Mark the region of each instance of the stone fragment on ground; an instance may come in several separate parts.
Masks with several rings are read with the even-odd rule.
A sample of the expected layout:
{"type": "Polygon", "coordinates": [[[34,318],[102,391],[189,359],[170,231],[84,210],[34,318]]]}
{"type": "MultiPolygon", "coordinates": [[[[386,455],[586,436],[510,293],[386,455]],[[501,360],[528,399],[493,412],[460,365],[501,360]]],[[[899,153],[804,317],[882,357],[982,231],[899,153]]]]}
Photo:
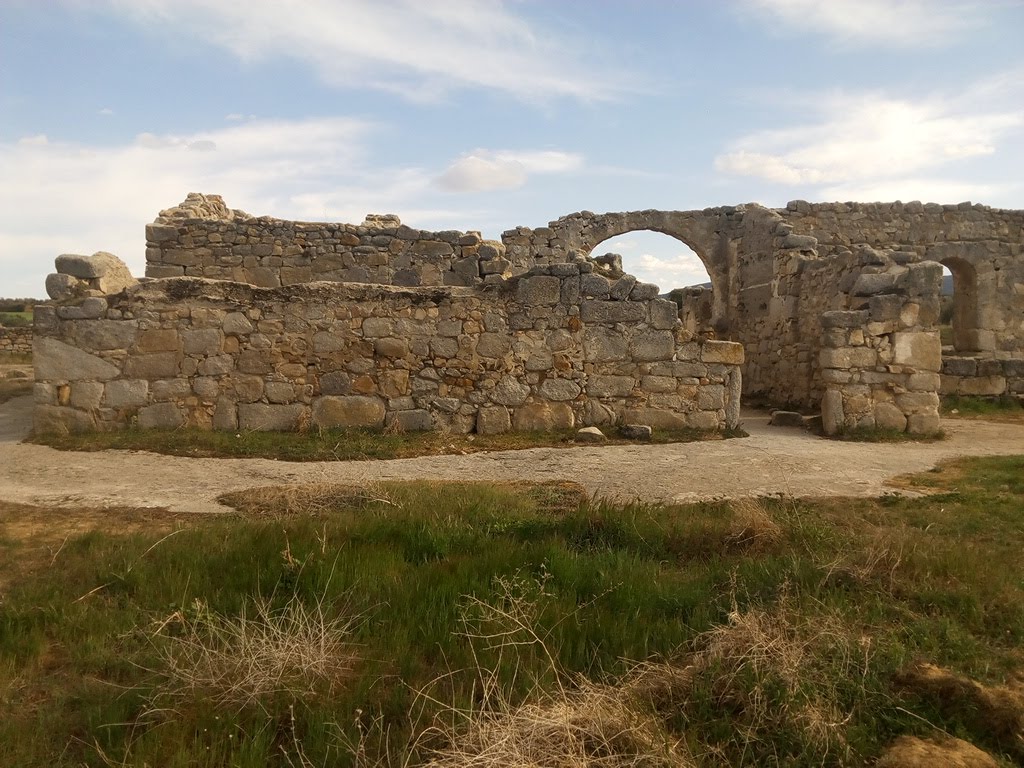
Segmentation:
{"type": "Polygon", "coordinates": [[[792,427],[804,427],[804,418],[800,413],[793,411],[777,410],[772,412],[769,424],[773,426],[792,427]]]}
{"type": "Polygon", "coordinates": [[[577,431],[575,440],[578,442],[599,443],[607,440],[607,438],[599,428],[594,426],[581,428],[577,431]]]}
{"type": "Polygon", "coordinates": [[[651,426],[639,424],[625,424],[620,429],[620,436],[625,439],[634,440],[650,440],[653,431],[651,426]]]}

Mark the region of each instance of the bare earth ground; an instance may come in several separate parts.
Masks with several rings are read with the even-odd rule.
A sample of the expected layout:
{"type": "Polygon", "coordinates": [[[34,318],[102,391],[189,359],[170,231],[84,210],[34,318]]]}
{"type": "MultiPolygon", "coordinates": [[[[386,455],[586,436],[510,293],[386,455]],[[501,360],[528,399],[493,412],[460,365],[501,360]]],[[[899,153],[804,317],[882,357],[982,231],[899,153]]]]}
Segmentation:
{"type": "Polygon", "coordinates": [[[215,498],[223,493],[257,486],[332,482],[364,485],[382,480],[428,479],[470,481],[509,480],[543,481],[573,480],[598,496],[622,501],[683,502],[712,498],[781,494],[797,497],[828,496],[872,496],[895,490],[885,484],[897,475],[928,470],[942,460],[958,456],[1024,453],[1024,425],[976,421],[944,420],[948,439],[932,443],[858,443],[829,441],[795,428],[768,427],[764,414],[746,413],[742,422],[749,438],[677,444],[534,449],[381,461],[293,463],[262,459],[218,459],[175,457],[135,451],[63,452],[43,446],[18,443],[30,432],[32,397],[19,397],[0,405],[0,501],[50,506],[153,507],[181,513],[227,511],[215,498]]]}

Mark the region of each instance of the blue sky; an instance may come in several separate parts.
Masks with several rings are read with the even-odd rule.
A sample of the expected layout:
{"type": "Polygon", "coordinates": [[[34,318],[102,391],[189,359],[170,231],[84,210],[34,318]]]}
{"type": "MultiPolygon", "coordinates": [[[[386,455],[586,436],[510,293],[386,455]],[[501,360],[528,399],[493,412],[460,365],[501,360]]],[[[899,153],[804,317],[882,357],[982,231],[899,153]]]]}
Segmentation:
{"type": "MultiPolygon", "coordinates": [[[[108,250],[124,258],[138,276],[144,272],[144,224],[192,191],[222,194],[231,207],[282,218],[359,222],[367,212],[393,213],[420,229],[475,229],[492,238],[517,225],[538,226],[577,210],[689,209],[754,201],[778,207],[793,199],[979,202],[1010,209],[1024,206],[1024,0],[133,0],[0,0],[0,295],[44,296],[43,281],[59,253],[108,250]]],[[[662,236],[639,232],[598,247],[622,253],[628,270],[667,289],[706,280],[702,266],[684,246],[662,236]]]]}

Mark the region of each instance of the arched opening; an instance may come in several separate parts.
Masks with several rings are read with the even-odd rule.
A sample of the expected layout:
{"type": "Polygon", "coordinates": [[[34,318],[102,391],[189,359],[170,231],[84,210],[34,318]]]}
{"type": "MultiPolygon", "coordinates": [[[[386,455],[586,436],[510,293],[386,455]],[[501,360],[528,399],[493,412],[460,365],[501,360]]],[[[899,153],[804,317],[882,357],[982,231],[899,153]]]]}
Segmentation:
{"type": "Polygon", "coordinates": [[[589,255],[598,263],[598,269],[610,277],[618,277],[623,273],[635,276],[638,280],[659,285],[659,295],[676,303],[680,308],[680,315],[685,327],[695,333],[700,330],[710,328],[715,320],[715,304],[712,278],[702,259],[692,248],[677,238],[651,230],[634,230],[605,239],[596,245],[589,255]]]}
{"type": "Polygon", "coordinates": [[[952,346],[953,350],[958,353],[978,351],[977,316],[977,274],[973,265],[959,257],[951,257],[941,261],[944,268],[940,317],[940,333],[942,333],[944,346],[952,346]]]}

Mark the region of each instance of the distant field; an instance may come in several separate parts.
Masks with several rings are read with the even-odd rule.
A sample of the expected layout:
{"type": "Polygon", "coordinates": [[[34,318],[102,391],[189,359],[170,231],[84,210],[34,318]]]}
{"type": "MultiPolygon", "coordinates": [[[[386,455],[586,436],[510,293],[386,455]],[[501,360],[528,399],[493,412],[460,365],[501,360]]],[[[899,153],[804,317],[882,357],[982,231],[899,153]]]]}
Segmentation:
{"type": "Polygon", "coordinates": [[[23,311],[21,312],[0,312],[0,326],[11,327],[22,327],[31,325],[33,321],[33,313],[30,311],[23,311]]]}

